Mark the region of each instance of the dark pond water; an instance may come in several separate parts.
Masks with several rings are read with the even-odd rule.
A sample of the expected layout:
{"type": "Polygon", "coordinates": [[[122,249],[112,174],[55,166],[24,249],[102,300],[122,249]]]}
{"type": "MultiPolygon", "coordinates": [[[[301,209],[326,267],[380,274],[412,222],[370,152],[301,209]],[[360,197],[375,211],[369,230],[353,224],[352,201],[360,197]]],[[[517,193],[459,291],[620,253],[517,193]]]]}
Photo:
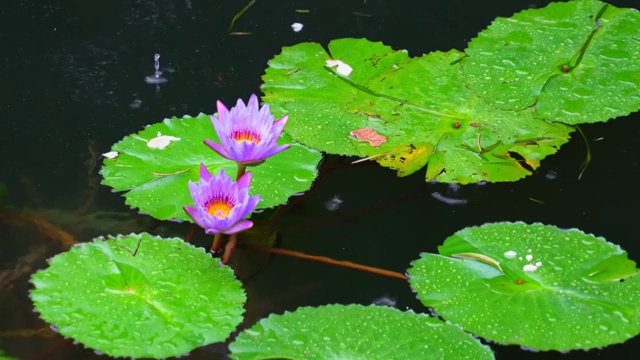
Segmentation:
{"type": "MultiPolygon", "coordinates": [[[[190,226],[157,223],[128,209],[119,195],[100,185],[95,154],[108,151],[113,143],[147,125],[175,115],[213,113],[218,99],[229,105],[258,91],[267,61],[280,52],[282,47],[305,41],[327,44],[332,38],[363,37],[407,50],[414,55],[453,48],[464,49],[467,42],[497,16],[508,16],[524,8],[545,6],[547,1],[436,1],[345,0],[313,1],[259,1],[236,23],[233,30],[253,33],[245,36],[231,36],[226,32],[232,18],[248,1],[190,0],[92,0],[22,1],[4,3],[0,15],[1,152],[0,179],[9,190],[8,202],[13,209],[33,212],[84,241],[103,234],[150,230],[165,235],[184,236],[190,226]],[[153,55],[159,52],[168,82],[159,86],[147,84],[143,79],[153,73],[153,55]],[[294,33],[290,26],[295,21],[305,24],[302,32],[294,33]],[[308,9],[309,13],[297,13],[295,9],[308,9]]],[[[591,144],[593,159],[582,180],[578,180],[578,169],[585,156],[585,144],[577,135],[557,154],[547,159],[533,176],[519,182],[458,187],[424,183],[424,171],[402,179],[375,164],[341,167],[332,172],[283,217],[279,232],[280,246],[403,272],[422,251],[433,251],[448,236],[464,227],[496,221],[540,222],[565,228],[576,227],[621,245],[636,260],[640,259],[637,224],[640,213],[640,141],[640,119],[637,113],[611,122],[582,127],[591,144]],[[465,205],[449,206],[432,197],[433,192],[468,200],[465,205]],[[329,211],[325,204],[337,195],[344,201],[338,211],[329,211]]],[[[398,308],[425,311],[404,281],[288,258],[277,257],[247,283],[249,324],[273,312],[279,313],[304,305],[367,303],[384,296],[394,299],[398,308]]],[[[3,220],[0,224],[0,264],[5,271],[21,263],[25,267],[0,278],[0,348],[21,359],[85,359],[97,357],[92,352],[59,337],[26,332],[46,326],[33,312],[28,296],[30,273],[45,266],[44,260],[60,249],[32,226],[3,220]]],[[[518,347],[492,346],[500,359],[595,358],[629,358],[640,349],[638,339],[604,349],[566,354],[525,352],[518,347]]],[[[191,358],[223,358],[217,345],[194,351],[191,358]]],[[[636,1],[610,1],[617,6],[638,6],[636,1]]],[[[327,164],[342,160],[329,157],[327,164]]]]}

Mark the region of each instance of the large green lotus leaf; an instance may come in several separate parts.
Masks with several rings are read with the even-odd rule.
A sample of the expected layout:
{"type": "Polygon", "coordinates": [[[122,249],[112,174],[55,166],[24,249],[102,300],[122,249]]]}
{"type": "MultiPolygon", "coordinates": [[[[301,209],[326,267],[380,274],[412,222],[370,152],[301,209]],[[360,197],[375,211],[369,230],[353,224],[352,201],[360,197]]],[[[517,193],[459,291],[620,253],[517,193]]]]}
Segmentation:
{"type": "Polygon", "coordinates": [[[231,358],[239,360],[262,359],[346,359],[352,360],[423,359],[493,359],[492,351],[457,326],[426,315],[400,311],[390,307],[351,305],[329,305],[316,308],[300,308],[295,311],[281,315],[272,315],[239,334],[235,341],[230,344],[231,358]]]}
{"type": "MultiPolygon", "coordinates": [[[[105,158],[101,173],[104,177],[103,184],[110,186],[117,191],[125,191],[126,203],[160,220],[175,219],[191,221],[183,209],[183,205],[192,205],[193,201],[187,186],[189,180],[197,182],[199,178],[199,166],[203,162],[214,175],[222,169],[230,176],[235,178],[237,168],[234,162],[225,159],[202,143],[205,139],[219,142],[208,115],[201,114],[197,117],[171,118],[147,127],[140,132],[126,137],[112,147],[112,151],[118,152],[118,156],[114,159],[105,158]],[[179,138],[163,149],[150,148],[146,142],[156,137],[158,133],[179,138]]],[[[284,203],[291,195],[308,190],[317,175],[317,165],[322,157],[320,153],[291,141],[290,137],[283,134],[277,144],[291,144],[291,148],[270,158],[259,166],[247,168],[253,173],[250,194],[263,196],[257,208],[268,208],[284,203]]]]}
{"type": "Polygon", "coordinates": [[[518,344],[540,350],[563,350],[596,348],[624,341],[640,333],[640,277],[635,264],[620,247],[575,229],[565,230],[539,224],[528,225],[523,223],[496,223],[464,229],[449,237],[439,249],[440,255],[426,253],[409,268],[410,283],[424,305],[431,307],[446,320],[459,324],[467,331],[501,344],[518,344]]]}
{"type": "Polygon", "coordinates": [[[31,281],[35,287],[31,292],[31,299],[43,319],[52,325],[63,335],[110,356],[141,358],[165,358],[184,354],[198,347],[225,340],[241,321],[246,297],[240,283],[229,267],[221,267],[219,259],[214,259],[202,249],[194,247],[177,238],[165,239],[145,234],[100,238],[91,243],[84,243],[52,258],[48,268],[33,275],[31,281]]]}
{"type": "Polygon", "coordinates": [[[0,349],[0,360],[15,360],[15,358],[13,357],[11,357],[5,354],[5,351],[0,349]]]}
{"type": "Polygon", "coordinates": [[[523,11],[510,18],[498,18],[476,38],[471,41],[466,51],[469,56],[463,62],[463,71],[468,86],[492,105],[505,110],[516,110],[535,106],[535,117],[571,124],[598,122],[625,115],[638,110],[640,105],[640,12],[634,9],[622,9],[594,0],[582,0],[550,4],[544,8],[523,11]]]}
{"type": "Polygon", "coordinates": [[[552,124],[534,119],[531,111],[500,111],[488,105],[465,87],[461,78],[459,61],[464,54],[455,50],[445,53],[437,52],[417,58],[409,58],[405,52],[393,50],[379,43],[373,43],[363,39],[343,39],[332,41],[329,46],[330,55],[317,44],[306,43],[283,49],[282,53],[270,61],[264,79],[264,100],[269,103],[274,111],[291,115],[286,131],[297,141],[314,148],[331,153],[372,157],[384,166],[398,170],[399,176],[409,175],[428,164],[426,179],[444,182],[471,183],[481,181],[514,181],[529,175],[547,155],[555,153],[560,146],[568,140],[571,128],[562,124],[552,124]],[[369,128],[386,137],[386,142],[376,147],[365,141],[359,141],[349,134],[352,130],[369,128]],[[348,77],[342,76],[324,65],[331,58],[341,60],[355,69],[348,77]]]}

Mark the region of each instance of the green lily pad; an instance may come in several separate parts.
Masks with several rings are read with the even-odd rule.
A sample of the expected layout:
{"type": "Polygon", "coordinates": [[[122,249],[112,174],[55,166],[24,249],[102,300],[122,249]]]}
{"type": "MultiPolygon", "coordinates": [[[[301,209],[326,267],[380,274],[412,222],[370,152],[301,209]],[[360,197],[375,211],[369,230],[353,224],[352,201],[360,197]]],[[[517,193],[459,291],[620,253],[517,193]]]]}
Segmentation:
{"type": "Polygon", "coordinates": [[[263,80],[264,101],[268,102],[275,113],[289,113],[291,117],[285,130],[294,139],[306,145],[329,153],[370,157],[385,166],[398,170],[398,176],[408,175],[427,165],[426,179],[444,182],[470,183],[482,181],[514,181],[529,175],[547,155],[555,153],[561,145],[567,141],[572,128],[562,124],[552,124],[534,119],[531,111],[499,111],[467,89],[461,76],[459,60],[465,55],[455,49],[446,53],[436,52],[416,58],[410,58],[405,51],[395,51],[387,46],[362,39],[341,39],[332,41],[329,45],[330,55],[319,44],[305,43],[282,49],[282,53],[270,61],[263,80]],[[370,129],[387,138],[380,146],[373,146],[368,142],[359,140],[349,133],[361,129],[370,129]],[[353,72],[346,77],[325,66],[328,59],[337,59],[353,67],[353,72]]]}
{"type": "Polygon", "coordinates": [[[463,61],[463,71],[468,86],[492,105],[504,110],[518,110],[535,106],[535,117],[571,124],[600,122],[640,110],[640,25],[640,12],[634,9],[619,8],[594,0],[581,0],[549,4],[546,8],[526,10],[508,18],[498,18],[485,30],[470,42],[466,52],[470,56],[463,61]]]}
{"type": "Polygon", "coordinates": [[[165,239],[143,234],[100,238],[91,243],[84,243],[52,258],[48,268],[33,275],[31,281],[35,287],[31,292],[31,299],[43,319],[52,325],[63,335],[110,356],[141,358],[163,358],[185,354],[195,348],[225,340],[241,321],[246,297],[241,285],[229,267],[221,267],[219,259],[214,259],[202,249],[194,247],[177,238],[165,239]]]}
{"type": "Polygon", "coordinates": [[[1,350],[0,348],[0,360],[15,360],[15,358],[7,355],[4,350],[1,350]]]}
{"type": "Polygon", "coordinates": [[[464,229],[449,237],[439,249],[440,255],[426,253],[409,268],[410,284],[424,305],[431,307],[446,320],[459,324],[467,331],[502,344],[517,344],[540,350],[556,350],[589,349],[622,342],[640,333],[640,279],[636,265],[619,246],[575,229],[565,230],[539,224],[528,225],[523,223],[496,223],[464,229]]]}
{"type": "Polygon", "coordinates": [[[239,334],[235,341],[230,344],[231,358],[239,360],[284,358],[285,359],[365,359],[369,360],[408,359],[494,359],[492,351],[457,326],[426,315],[400,311],[390,307],[351,305],[329,305],[316,308],[301,308],[283,315],[272,315],[239,334]]]}
{"type": "MultiPolygon", "coordinates": [[[[112,147],[112,151],[117,153],[117,157],[113,159],[105,158],[101,173],[104,178],[103,184],[110,186],[117,191],[125,191],[126,203],[160,220],[175,219],[192,221],[183,209],[183,205],[192,205],[193,201],[187,185],[189,180],[197,182],[199,178],[199,166],[203,162],[213,175],[223,169],[234,178],[238,167],[235,163],[222,157],[202,143],[204,139],[218,141],[215,131],[208,115],[201,114],[196,117],[173,118],[147,127],[140,132],[126,137],[112,147]],[[146,143],[159,134],[180,138],[163,149],[150,148],[146,143]]],[[[256,208],[268,208],[283,204],[291,195],[308,190],[317,175],[317,165],[322,157],[320,153],[291,141],[290,137],[282,135],[277,144],[292,144],[289,149],[274,156],[258,166],[247,168],[253,174],[250,194],[263,196],[256,208]]]]}

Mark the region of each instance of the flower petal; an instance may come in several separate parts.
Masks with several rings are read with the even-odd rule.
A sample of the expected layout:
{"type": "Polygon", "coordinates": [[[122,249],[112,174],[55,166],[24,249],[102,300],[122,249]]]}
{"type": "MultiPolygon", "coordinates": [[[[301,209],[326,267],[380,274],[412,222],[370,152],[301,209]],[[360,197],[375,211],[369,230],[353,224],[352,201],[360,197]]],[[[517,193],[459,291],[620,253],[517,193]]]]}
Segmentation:
{"type": "Polygon", "coordinates": [[[245,172],[237,181],[239,191],[240,190],[247,189],[247,192],[251,182],[252,177],[252,173],[250,172],[245,172]]]}
{"type": "Polygon", "coordinates": [[[247,229],[251,228],[253,226],[253,222],[249,220],[241,220],[228,229],[222,232],[225,234],[231,234],[246,230],[247,229]]]}
{"type": "Polygon", "coordinates": [[[259,104],[258,97],[254,94],[253,93],[250,97],[247,108],[251,113],[255,113],[257,114],[259,110],[259,104]]]}
{"type": "Polygon", "coordinates": [[[288,119],[289,115],[284,115],[284,116],[277,120],[273,125],[273,132],[276,132],[281,133],[288,119]]]}
{"type": "Polygon", "coordinates": [[[229,154],[226,150],[225,148],[218,144],[209,140],[204,140],[204,143],[221,156],[225,158],[230,160],[235,161],[229,154]]]}
{"type": "MultiPolygon", "coordinates": [[[[218,120],[219,122],[223,122],[224,119],[228,117],[229,113],[229,111],[226,107],[221,101],[217,101],[216,106],[217,104],[218,116],[218,120]]],[[[213,122],[214,117],[212,115],[211,118],[213,122]]]]}
{"type": "Polygon", "coordinates": [[[251,196],[247,201],[243,209],[244,210],[242,213],[238,214],[240,218],[244,218],[252,212],[261,199],[261,195],[254,195],[256,196],[251,196]]]}
{"type": "Polygon", "coordinates": [[[200,165],[200,181],[204,181],[208,182],[211,178],[212,177],[211,174],[207,168],[202,162],[200,165]]]}
{"type": "Polygon", "coordinates": [[[198,210],[194,207],[188,206],[184,206],[183,208],[187,213],[194,221],[198,226],[203,227],[204,227],[204,223],[202,218],[198,210]]]}

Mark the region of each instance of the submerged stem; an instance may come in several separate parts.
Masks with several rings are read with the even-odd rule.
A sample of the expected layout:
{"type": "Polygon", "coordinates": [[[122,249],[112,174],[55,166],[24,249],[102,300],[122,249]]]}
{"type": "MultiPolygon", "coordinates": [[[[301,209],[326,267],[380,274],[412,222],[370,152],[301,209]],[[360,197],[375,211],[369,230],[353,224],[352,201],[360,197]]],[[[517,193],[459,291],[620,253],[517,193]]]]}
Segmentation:
{"type": "Polygon", "coordinates": [[[583,139],[585,143],[586,149],[586,154],[585,159],[581,165],[580,168],[580,172],[578,176],[579,181],[580,180],[591,160],[591,156],[590,145],[588,140],[586,136],[582,130],[578,125],[574,125],[575,130],[576,129],[583,139]]]}
{"type": "Polygon", "coordinates": [[[247,245],[238,245],[238,247],[249,250],[269,253],[305,259],[345,267],[365,271],[385,276],[406,280],[409,278],[403,274],[396,272],[379,268],[359,264],[347,261],[336,260],[322,256],[310,255],[300,252],[286,249],[268,248],[258,247],[247,245]]]}
{"type": "Polygon", "coordinates": [[[222,242],[224,234],[220,233],[219,233],[215,235],[213,243],[210,251],[214,254],[218,253],[220,250],[222,246],[222,242]]]}
{"type": "Polygon", "coordinates": [[[228,264],[232,253],[236,246],[237,242],[237,237],[238,237],[237,233],[235,233],[230,235],[230,238],[225,248],[225,251],[223,257],[222,263],[226,265],[227,264],[228,264]]]}
{"type": "Polygon", "coordinates": [[[236,21],[252,6],[253,6],[256,1],[257,0],[252,0],[235,15],[232,20],[227,30],[230,33],[236,21]]]}

